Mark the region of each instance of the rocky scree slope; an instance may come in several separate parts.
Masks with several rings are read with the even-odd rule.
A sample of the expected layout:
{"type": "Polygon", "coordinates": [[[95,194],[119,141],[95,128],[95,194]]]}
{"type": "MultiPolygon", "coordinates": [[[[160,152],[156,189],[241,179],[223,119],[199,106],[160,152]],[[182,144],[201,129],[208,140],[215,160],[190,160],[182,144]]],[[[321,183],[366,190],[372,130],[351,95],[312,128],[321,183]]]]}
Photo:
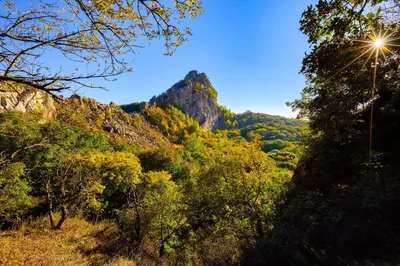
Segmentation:
{"type": "Polygon", "coordinates": [[[94,131],[103,131],[112,139],[125,143],[133,144],[140,148],[150,148],[158,146],[163,143],[170,143],[156,127],[150,124],[142,115],[137,113],[129,114],[125,113],[116,103],[102,104],[93,99],[85,98],[75,95],[68,98],[56,101],[50,96],[40,91],[29,88],[21,88],[13,84],[7,84],[6,89],[1,89],[6,85],[0,83],[0,112],[11,110],[20,111],[24,113],[29,112],[35,112],[43,114],[43,122],[54,119],[91,129],[94,131]]]}
{"type": "Polygon", "coordinates": [[[89,98],[85,98],[75,95],[57,104],[57,109],[59,109],[58,119],[66,120],[71,119],[69,115],[71,112],[79,114],[79,119],[94,131],[104,130],[110,137],[127,143],[136,145],[140,148],[150,148],[158,146],[163,143],[170,143],[156,127],[150,124],[141,114],[135,113],[129,114],[122,110],[116,103],[104,104],[100,103],[93,99],[89,98]],[[66,115],[62,115],[64,112],[66,115]]]}

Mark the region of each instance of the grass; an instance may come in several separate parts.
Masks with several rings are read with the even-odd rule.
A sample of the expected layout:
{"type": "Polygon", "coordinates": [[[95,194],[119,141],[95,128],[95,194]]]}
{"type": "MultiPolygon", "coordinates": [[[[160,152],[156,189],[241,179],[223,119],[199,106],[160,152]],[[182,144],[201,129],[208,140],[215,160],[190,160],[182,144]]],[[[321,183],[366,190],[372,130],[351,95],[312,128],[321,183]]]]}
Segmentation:
{"type": "Polygon", "coordinates": [[[61,230],[56,231],[49,229],[49,223],[47,218],[41,218],[37,220],[22,224],[18,230],[0,231],[0,265],[28,265],[32,266],[41,265],[77,266],[84,265],[113,265],[117,266],[122,265],[137,265],[134,261],[121,257],[112,255],[111,248],[112,244],[117,238],[116,227],[106,223],[92,224],[78,218],[71,218],[66,221],[61,230]]]}

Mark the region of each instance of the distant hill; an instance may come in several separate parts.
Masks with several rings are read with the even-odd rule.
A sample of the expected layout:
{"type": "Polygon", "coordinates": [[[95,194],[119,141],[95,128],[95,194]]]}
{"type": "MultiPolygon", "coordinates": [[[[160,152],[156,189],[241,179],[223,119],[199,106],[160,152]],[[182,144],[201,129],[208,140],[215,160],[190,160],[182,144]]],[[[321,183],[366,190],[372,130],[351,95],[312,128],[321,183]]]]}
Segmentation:
{"type": "Polygon", "coordinates": [[[205,73],[200,73],[196,71],[190,71],[185,77],[163,93],[150,99],[148,103],[145,102],[141,103],[137,102],[120,106],[123,110],[129,113],[142,113],[166,135],[176,140],[182,140],[183,136],[185,132],[178,133],[178,128],[185,128],[187,134],[193,133],[193,121],[189,121],[189,117],[198,122],[202,129],[222,132],[227,137],[233,139],[247,141],[260,141],[263,151],[268,152],[276,149],[281,150],[286,148],[295,151],[293,144],[300,140],[300,135],[304,122],[296,119],[288,118],[260,113],[254,113],[249,111],[239,114],[235,114],[225,107],[218,104],[217,99],[218,93],[205,73]],[[180,119],[174,124],[173,120],[166,116],[174,114],[176,119],[178,110],[182,111],[187,117],[180,115],[180,119]],[[154,109],[159,108],[165,111],[154,109]],[[185,122],[189,123],[184,126],[185,122]]]}

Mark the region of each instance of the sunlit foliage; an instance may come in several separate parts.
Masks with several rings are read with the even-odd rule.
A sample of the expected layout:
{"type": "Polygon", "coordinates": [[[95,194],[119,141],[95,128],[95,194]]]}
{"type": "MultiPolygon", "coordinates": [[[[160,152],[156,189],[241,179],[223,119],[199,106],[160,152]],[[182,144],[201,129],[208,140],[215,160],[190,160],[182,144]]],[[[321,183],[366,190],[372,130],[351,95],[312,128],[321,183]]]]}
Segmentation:
{"type": "Polygon", "coordinates": [[[91,221],[107,220],[118,225],[118,235],[121,254],[132,252],[128,247],[133,247],[139,259],[157,261],[161,258],[165,260],[208,264],[231,261],[238,261],[240,252],[249,247],[269,231],[276,216],[277,207],[284,199],[291,173],[288,169],[278,167],[276,162],[287,162],[294,158],[289,152],[283,153],[274,159],[262,151],[260,147],[245,140],[236,142],[220,132],[203,131],[197,123],[174,107],[170,106],[165,110],[158,108],[151,111],[149,118],[162,118],[170,127],[177,126],[177,131],[166,131],[179,143],[162,145],[158,148],[137,150],[121,149],[113,140],[94,128],[85,126],[85,116],[68,115],[68,108],[61,112],[60,120],[39,123],[36,115],[24,114],[17,112],[4,112],[0,114],[0,144],[3,152],[0,163],[0,201],[4,203],[0,209],[1,225],[6,226],[26,219],[26,214],[42,213],[47,217],[50,228],[63,230],[65,224],[73,217],[78,216],[91,221]]]}

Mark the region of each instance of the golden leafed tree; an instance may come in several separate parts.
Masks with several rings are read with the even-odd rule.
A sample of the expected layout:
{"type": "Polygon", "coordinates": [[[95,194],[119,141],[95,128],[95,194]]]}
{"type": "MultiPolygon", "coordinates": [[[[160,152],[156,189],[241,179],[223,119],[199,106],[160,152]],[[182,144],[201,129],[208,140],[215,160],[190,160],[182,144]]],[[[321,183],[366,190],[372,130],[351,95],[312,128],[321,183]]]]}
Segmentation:
{"type": "Polygon", "coordinates": [[[27,85],[51,94],[79,86],[96,87],[88,81],[94,78],[113,78],[118,75],[132,70],[130,64],[141,45],[155,38],[164,39],[167,55],[171,55],[177,47],[181,45],[191,33],[188,27],[183,26],[180,22],[186,18],[194,18],[203,12],[201,0],[162,0],[158,1],[140,0],[67,0],[53,1],[43,0],[21,1],[7,0],[0,3],[0,81],[5,81],[27,85]],[[65,64],[65,60],[73,62],[65,64]],[[54,64],[54,58],[58,60],[54,64]]]}

